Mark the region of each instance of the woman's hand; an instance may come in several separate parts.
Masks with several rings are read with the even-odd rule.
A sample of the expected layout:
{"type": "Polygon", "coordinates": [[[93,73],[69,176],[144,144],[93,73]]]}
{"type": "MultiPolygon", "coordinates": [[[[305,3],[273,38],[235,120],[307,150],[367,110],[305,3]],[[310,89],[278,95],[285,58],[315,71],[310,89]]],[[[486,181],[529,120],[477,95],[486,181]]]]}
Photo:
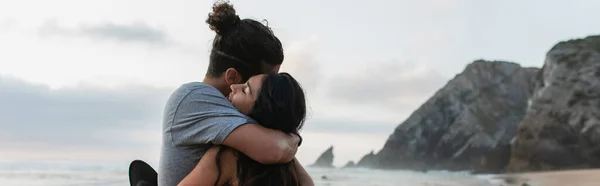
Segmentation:
{"type": "Polygon", "coordinates": [[[221,154],[220,160],[221,172],[218,171],[216,159],[220,148],[228,148],[223,146],[216,146],[209,149],[203,156],[197,165],[177,186],[212,186],[216,183],[218,177],[218,185],[224,185],[231,182],[235,176],[237,164],[236,158],[231,149],[225,149],[221,154]]]}

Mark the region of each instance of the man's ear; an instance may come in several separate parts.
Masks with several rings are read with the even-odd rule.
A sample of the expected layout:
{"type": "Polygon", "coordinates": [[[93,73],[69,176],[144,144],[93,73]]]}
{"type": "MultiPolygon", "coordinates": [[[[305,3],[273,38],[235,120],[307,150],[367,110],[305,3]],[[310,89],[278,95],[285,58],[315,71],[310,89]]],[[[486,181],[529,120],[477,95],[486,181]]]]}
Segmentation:
{"type": "Polygon", "coordinates": [[[227,84],[229,86],[233,84],[237,84],[240,83],[241,79],[242,79],[240,73],[234,68],[228,68],[225,72],[225,81],[227,84]]]}
{"type": "Polygon", "coordinates": [[[279,73],[279,70],[281,65],[276,65],[273,67],[273,71],[277,73],[279,73]]]}

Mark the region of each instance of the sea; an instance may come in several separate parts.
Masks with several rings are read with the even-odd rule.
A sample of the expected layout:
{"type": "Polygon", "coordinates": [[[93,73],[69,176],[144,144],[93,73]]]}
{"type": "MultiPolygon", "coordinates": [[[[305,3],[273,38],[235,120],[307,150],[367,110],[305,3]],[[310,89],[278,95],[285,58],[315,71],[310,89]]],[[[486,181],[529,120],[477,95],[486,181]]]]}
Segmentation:
{"type": "MultiPolygon", "coordinates": [[[[0,161],[0,186],[128,186],[128,164],[100,163],[63,162],[27,161],[0,161]]],[[[392,171],[357,168],[321,168],[305,167],[317,186],[489,186],[495,185],[488,175],[474,175],[464,172],[451,172],[443,171],[419,172],[404,170],[396,170],[392,171]]]]}

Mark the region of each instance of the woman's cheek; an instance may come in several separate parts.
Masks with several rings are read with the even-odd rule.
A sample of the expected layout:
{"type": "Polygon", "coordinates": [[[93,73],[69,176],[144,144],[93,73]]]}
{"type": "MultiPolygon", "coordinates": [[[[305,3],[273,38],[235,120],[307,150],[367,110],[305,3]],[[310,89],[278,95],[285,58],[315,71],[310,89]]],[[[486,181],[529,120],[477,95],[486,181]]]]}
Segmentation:
{"type": "Polygon", "coordinates": [[[243,113],[246,115],[250,114],[252,109],[251,103],[250,103],[246,101],[242,103],[244,104],[240,106],[243,108],[243,113]]]}

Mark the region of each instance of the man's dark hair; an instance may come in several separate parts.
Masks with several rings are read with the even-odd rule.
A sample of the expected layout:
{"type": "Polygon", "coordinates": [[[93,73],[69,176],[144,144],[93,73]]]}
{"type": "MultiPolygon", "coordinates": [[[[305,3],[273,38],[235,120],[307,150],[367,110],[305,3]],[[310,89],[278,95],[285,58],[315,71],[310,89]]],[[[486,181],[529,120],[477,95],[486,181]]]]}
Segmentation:
{"type": "Polygon", "coordinates": [[[210,25],[211,30],[215,30],[216,34],[214,39],[210,56],[210,61],[207,74],[212,77],[217,77],[223,74],[229,68],[235,68],[241,75],[243,81],[247,81],[253,75],[270,72],[274,66],[282,64],[284,57],[282,44],[269,27],[257,21],[250,19],[240,19],[232,5],[225,1],[215,2],[213,8],[213,12],[209,13],[206,23],[210,25]]]}

